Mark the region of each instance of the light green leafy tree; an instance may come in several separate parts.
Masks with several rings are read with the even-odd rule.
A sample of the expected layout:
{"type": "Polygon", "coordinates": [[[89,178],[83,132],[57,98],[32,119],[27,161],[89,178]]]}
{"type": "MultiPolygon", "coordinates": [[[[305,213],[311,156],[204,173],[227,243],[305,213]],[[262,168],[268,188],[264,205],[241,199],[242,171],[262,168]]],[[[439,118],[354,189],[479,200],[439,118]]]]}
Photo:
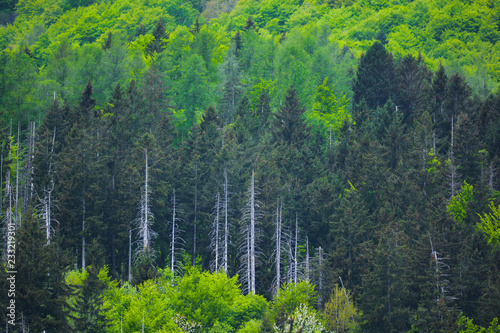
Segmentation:
{"type": "Polygon", "coordinates": [[[143,324],[146,332],[150,331],[167,332],[182,332],[174,320],[175,319],[170,292],[173,288],[170,270],[160,270],[160,277],[146,281],[136,288],[127,283],[118,288],[118,282],[111,279],[106,270],[100,272],[99,278],[106,286],[104,293],[104,301],[103,308],[109,324],[108,332],[141,332],[143,324]]]}
{"type": "Polygon", "coordinates": [[[262,325],[261,321],[253,319],[244,324],[243,327],[238,330],[237,333],[258,333],[260,330],[260,328],[262,325]]]}
{"type": "Polygon", "coordinates": [[[223,330],[226,332],[233,332],[244,325],[244,323],[253,319],[260,319],[263,315],[267,307],[267,303],[262,296],[254,295],[242,295],[240,287],[237,283],[237,276],[230,278],[224,273],[220,273],[201,272],[198,268],[190,267],[178,283],[177,289],[173,292],[172,299],[175,311],[189,320],[199,323],[204,330],[217,332],[223,330]]]}
{"type": "Polygon", "coordinates": [[[473,325],[473,320],[462,315],[459,319],[458,324],[458,328],[460,329],[459,333],[500,333],[500,325],[498,322],[498,318],[494,318],[490,324],[491,325],[487,328],[481,327],[474,324],[473,325]]]}
{"type": "Polygon", "coordinates": [[[469,203],[473,200],[473,186],[464,181],[464,185],[461,186],[461,191],[454,196],[451,201],[447,207],[447,209],[450,214],[457,223],[462,223],[467,216],[467,207],[469,203]]]}
{"type": "Polygon", "coordinates": [[[274,333],[320,333],[324,331],[324,327],[319,320],[315,311],[306,305],[301,303],[296,309],[292,315],[287,319],[283,328],[278,328],[275,324],[274,329],[274,333]]]}
{"type": "Polygon", "coordinates": [[[306,281],[302,281],[297,283],[285,283],[275,296],[271,308],[276,310],[283,309],[287,313],[291,314],[302,304],[312,307],[316,300],[316,292],[314,289],[314,285],[306,281]]]}
{"type": "Polygon", "coordinates": [[[326,325],[328,329],[334,332],[346,332],[356,327],[356,319],[358,316],[358,311],[353,302],[351,292],[345,288],[341,288],[337,285],[335,285],[334,289],[329,301],[325,306],[323,314],[326,321],[326,325]]]}
{"type": "Polygon", "coordinates": [[[491,210],[491,213],[485,213],[483,216],[479,215],[481,222],[476,225],[480,230],[484,232],[488,239],[488,244],[492,244],[493,246],[500,247],[500,205],[496,207],[491,201],[489,206],[491,210]]]}
{"type": "Polygon", "coordinates": [[[311,119],[327,137],[335,136],[339,131],[342,125],[345,120],[350,120],[350,115],[346,112],[346,108],[349,104],[349,100],[344,93],[338,98],[336,97],[332,86],[328,82],[327,78],[325,78],[322,84],[317,87],[317,89],[312,111],[310,114],[311,119]]]}

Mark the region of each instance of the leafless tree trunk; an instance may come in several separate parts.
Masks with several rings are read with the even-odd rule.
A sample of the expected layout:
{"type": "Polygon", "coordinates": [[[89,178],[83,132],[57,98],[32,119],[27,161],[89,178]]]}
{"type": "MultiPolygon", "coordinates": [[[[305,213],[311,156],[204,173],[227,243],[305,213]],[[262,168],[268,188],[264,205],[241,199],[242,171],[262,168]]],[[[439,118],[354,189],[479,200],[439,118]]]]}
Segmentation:
{"type": "Polygon", "coordinates": [[[323,299],[322,300],[323,284],[323,250],[320,246],[318,249],[318,307],[321,308],[323,299]]]}
{"type": "Polygon", "coordinates": [[[30,201],[31,202],[33,194],[33,188],[34,188],[32,179],[34,171],[33,168],[33,163],[35,148],[35,122],[30,122],[30,131],[27,144],[28,146],[28,151],[26,163],[24,169],[24,173],[23,206],[23,214],[27,211],[30,201]]]}
{"type": "Polygon", "coordinates": [[[151,227],[154,221],[154,217],[151,211],[151,197],[150,199],[151,190],[149,186],[149,171],[148,152],[145,148],[145,175],[144,186],[141,195],[141,200],[139,204],[139,216],[136,220],[138,228],[138,234],[140,243],[140,247],[136,250],[138,255],[142,253],[151,252],[152,250],[151,246],[152,238],[156,235],[151,227]]]}
{"type": "Polygon", "coordinates": [[[130,224],[129,231],[129,249],[128,268],[128,279],[129,283],[132,283],[132,227],[130,224]]]}
{"type": "Polygon", "coordinates": [[[276,242],[276,290],[277,292],[280,288],[281,284],[281,248],[282,244],[281,243],[282,221],[281,222],[282,214],[282,205],[280,205],[279,197],[277,201],[276,214],[276,236],[275,234],[276,242]]]}
{"type": "Polygon", "coordinates": [[[149,232],[149,220],[148,222],[149,216],[149,195],[148,191],[149,191],[148,185],[149,181],[148,164],[148,153],[146,148],[145,153],[145,178],[144,199],[143,217],[144,219],[143,224],[143,228],[141,231],[143,234],[143,249],[146,250],[149,248],[150,237],[149,232]]]}
{"type": "Polygon", "coordinates": [[[228,271],[228,256],[229,236],[229,232],[228,209],[229,201],[228,184],[227,169],[224,169],[224,180],[225,178],[224,187],[224,219],[225,217],[224,224],[224,245],[223,262],[222,262],[224,269],[224,271],[227,275],[228,271]]]}
{"type": "Polygon", "coordinates": [[[197,194],[198,184],[198,168],[196,163],[195,168],[195,183],[194,204],[194,214],[193,239],[193,248],[192,265],[195,266],[196,262],[196,252],[197,232],[197,198],[198,192],[197,194]]]}
{"type": "Polygon", "coordinates": [[[172,272],[175,272],[176,266],[176,257],[178,250],[177,246],[185,242],[179,235],[181,231],[178,224],[180,220],[178,216],[180,212],[177,206],[177,201],[176,196],[175,189],[173,189],[172,196],[172,213],[171,230],[170,234],[171,244],[170,243],[171,251],[171,263],[170,267],[172,272]]]}
{"type": "Polygon", "coordinates": [[[252,177],[248,192],[248,196],[249,198],[245,207],[243,210],[243,214],[242,218],[244,225],[243,232],[245,238],[243,242],[244,246],[241,250],[245,249],[246,251],[241,251],[242,253],[241,261],[243,265],[243,268],[246,272],[246,276],[248,284],[248,292],[255,293],[256,289],[255,275],[256,273],[256,259],[257,253],[256,249],[257,237],[257,233],[256,226],[259,215],[257,211],[258,207],[258,204],[256,200],[256,192],[254,171],[252,171],[252,177]]]}
{"type": "Polygon", "coordinates": [[[19,160],[20,140],[20,130],[21,124],[22,123],[18,122],[18,136],[17,140],[16,159],[16,187],[15,208],[15,217],[17,229],[21,227],[21,222],[19,216],[18,206],[19,202],[19,160]]]}
{"type": "Polygon", "coordinates": [[[220,248],[219,250],[220,234],[220,206],[221,208],[220,199],[220,195],[221,194],[217,193],[216,198],[216,203],[214,207],[215,214],[215,218],[213,224],[213,229],[211,233],[211,242],[215,257],[214,261],[212,265],[214,272],[218,272],[219,268],[219,256],[220,248]]]}
{"type": "Polygon", "coordinates": [[[171,271],[174,272],[175,266],[175,248],[176,228],[176,218],[177,220],[176,213],[176,201],[175,190],[174,188],[172,195],[172,209],[173,207],[172,216],[172,221],[171,242],[171,271]]]}
{"type": "Polygon", "coordinates": [[[309,281],[310,266],[309,257],[309,247],[308,238],[306,235],[306,253],[305,270],[305,278],[308,283],[309,281]]]}
{"type": "MultiPolygon", "coordinates": [[[[82,270],[84,270],[86,266],[85,257],[86,244],[85,235],[85,224],[86,204],[85,198],[86,192],[85,185],[85,181],[84,181],[83,190],[82,209],[82,270]]],[[[84,178],[85,180],[85,170],[84,172],[84,178]]]]}
{"type": "Polygon", "coordinates": [[[298,283],[298,257],[297,259],[298,251],[298,215],[296,212],[295,236],[294,251],[294,283],[298,283]]]}
{"type": "Polygon", "coordinates": [[[496,175],[496,169],[494,166],[494,164],[492,160],[490,163],[488,174],[488,185],[493,192],[494,190],[494,179],[496,175]]]}
{"type": "Polygon", "coordinates": [[[255,283],[255,271],[256,273],[255,266],[255,221],[255,187],[254,172],[252,169],[252,178],[250,194],[250,249],[251,271],[251,292],[254,293],[256,292],[255,283]]]}

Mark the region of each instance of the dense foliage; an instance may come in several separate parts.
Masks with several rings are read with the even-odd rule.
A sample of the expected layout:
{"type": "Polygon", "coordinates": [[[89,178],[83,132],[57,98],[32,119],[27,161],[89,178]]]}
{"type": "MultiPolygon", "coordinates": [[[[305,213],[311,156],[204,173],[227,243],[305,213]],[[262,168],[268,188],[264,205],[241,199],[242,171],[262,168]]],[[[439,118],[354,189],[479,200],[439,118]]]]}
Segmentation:
{"type": "MultiPolygon", "coordinates": [[[[16,327],[59,332],[320,332],[324,331],[409,332],[497,331],[500,308],[499,188],[500,146],[500,20],[498,1],[299,1],[291,0],[191,1],[169,0],[128,1],[21,0],[0,2],[0,113],[0,210],[4,224],[4,258],[8,264],[10,225],[16,229],[16,327]]],[[[9,289],[8,265],[1,275],[2,290],[9,289]]],[[[10,301],[7,292],[0,293],[0,304],[5,310],[10,301]]]]}

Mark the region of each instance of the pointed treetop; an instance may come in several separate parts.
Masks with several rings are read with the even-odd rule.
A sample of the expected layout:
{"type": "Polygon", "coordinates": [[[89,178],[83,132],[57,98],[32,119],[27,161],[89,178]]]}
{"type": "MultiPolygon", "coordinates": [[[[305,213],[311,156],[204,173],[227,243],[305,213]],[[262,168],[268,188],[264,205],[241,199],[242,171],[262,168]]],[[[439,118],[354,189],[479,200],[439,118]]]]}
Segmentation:
{"type": "Polygon", "coordinates": [[[235,34],[234,41],[235,49],[235,53],[237,57],[240,55],[240,50],[242,49],[243,45],[243,44],[240,32],[239,31],[235,34]]]}
{"type": "Polygon", "coordinates": [[[439,96],[443,97],[445,92],[446,87],[448,80],[448,78],[445,71],[444,66],[440,63],[438,70],[436,72],[432,81],[432,90],[435,95],[436,99],[439,96]]]}
{"type": "Polygon", "coordinates": [[[252,19],[253,18],[249,17],[246,23],[245,30],[254,29],[255,24],[252,19]]]}
{"type": "Polygon", "coordinates": [[[211,104],[207,109],[204,116],[203,115],[203,120],[200,127],[203,132],[206,131],[211,124],[215,124],[218,127],[220,127],[220,119],[217,114],[215,109],[211,104]]]}
{"type": "Polygon", "coordinates": [[[353,101],[355,105],[360,103],[363,98],[371,110],[377,107],[382,107],[394,92],[394,84],[395,80],[394,73],[394,63],[392,55],[387,51],[380,41],[375,41],[375,43],[368,49],[366,53],[361,56],[355,80],[353,86],[353,101]]]}
{"type": "Polygon", "coordinates": [[[79,103],[80,106],[83,110],[87,111],[93,108],[96,104],[96,99],[92,98],[93,88],[91,81],[92,80],[89,80],[82,94],[82,96],[79,103]]]}
{"type": "Polygon", "coordinates": [[[160,39],[165,37],[165,34],[166,30],[162,19],[160,19],[154,29],[152,34],[155,38],[155,40],[159,41],[160,39]]]}
{"type": "Polygon", "coordinates": [[[307,136],[306,125],[302,116],[305,111],[300,102],[296,91],[292,85],[288,90],[285,100],[283,104],[275,115],[274,125],[275,129],[274,135],[276,140],[285,142],[291,144],[305,140],[307,136]]]}
{"type": "Polygon", "coordinates": [[[112,42],[112,32],[109,32],[106,39],[102,45],[103,50],[106,50],[111,48],[112,42]]]}
{"type": "Polygon", "coordinates": [[[146,34],[146,30],[143,24],[141,23],[137,31],[137,34],[135,35],[139,36],[144,35],[146,34]]]}

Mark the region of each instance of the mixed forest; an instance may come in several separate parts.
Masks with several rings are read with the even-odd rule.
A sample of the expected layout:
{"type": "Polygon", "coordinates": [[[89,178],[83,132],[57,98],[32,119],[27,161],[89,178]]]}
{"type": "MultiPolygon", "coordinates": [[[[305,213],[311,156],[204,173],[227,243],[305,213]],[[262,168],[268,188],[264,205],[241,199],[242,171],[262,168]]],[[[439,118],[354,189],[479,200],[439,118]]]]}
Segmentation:
{"type": "Polygon", "coordinates": [[[0,199],[2,268],[0,272],[1,332],[500,332],[500,113],[500,2],[493,0],[310,0],[0,0],[0,199]]]}

